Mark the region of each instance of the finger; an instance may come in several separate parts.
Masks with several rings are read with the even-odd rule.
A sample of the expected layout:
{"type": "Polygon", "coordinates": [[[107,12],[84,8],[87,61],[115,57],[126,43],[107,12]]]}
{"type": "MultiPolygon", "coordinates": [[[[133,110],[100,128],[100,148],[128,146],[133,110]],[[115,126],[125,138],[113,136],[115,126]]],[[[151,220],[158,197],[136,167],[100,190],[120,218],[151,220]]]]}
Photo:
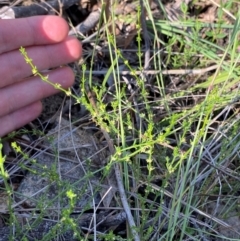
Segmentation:
{"type": "Polygon", "coordinates": [[[50,44],[60,42],[64,40],[68,34],[68,26],[64,19],[56,16],[38,16],[32,17],[19,19],[7,20],[1,20],[0,23],[1,34],[0,35],[0,53],[1,53],[17,49],[21,46],[32,46],[37,45],[50,44]]]}
{"type": "Polygon", "coordinates": [[[8,115],[1,117],[0,118],[0,124],[1,122],[0,129],[0,137],[1,137],[7,134],[12,131],[17,129],[23,126],[33,120],[37,118],[40,114],[42,110],[42,105],[40,101],[38,102],[32,103],[32,104],[22,108],[8,115]]]}
{"type": "MultiPolygon", "coordinates": [[[[31,77],[31,78],[13,85],[0,89],[0,116],[8,115],[9,114],[32,103],[54,94],[59,91],[47,83],[43,82],[39,77],[31,77]]],[[[49,72],[49,79],[54,83],[59,83],[64,89],[72,85],[74,81],[74,75],[71,69],[67,67],[65,67],[49,72]]]]}
{"type": "MultiPolygon", "coordinates": [[[[70,37],[65,41],[57,44],[51,45],[30,47],[26,49],[29,57],[33,60],[33,64],[37,67],[39,71],[55,67],[66,64],[80,58],[81,54],[81,45],[79,41],[74,38],[70,37]]],[[[30,66],[26,63],[23,57],[18,50],[0,55],[0,88],[4,86],[10,85],[27,77],[31,75],[32,73],[30,66]]]]}

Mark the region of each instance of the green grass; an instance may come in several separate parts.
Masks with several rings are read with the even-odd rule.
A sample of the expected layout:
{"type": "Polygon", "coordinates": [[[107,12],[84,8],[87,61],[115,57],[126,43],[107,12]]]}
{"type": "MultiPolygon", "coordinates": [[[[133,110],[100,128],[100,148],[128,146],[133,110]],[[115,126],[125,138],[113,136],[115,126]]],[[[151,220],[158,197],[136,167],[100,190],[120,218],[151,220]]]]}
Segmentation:
{"type": "MultiPolygon", "coordinates": [[[[101,131],[110,151],[108,161],[94,173],[89,169],[83,179],[89,180],[89,176],[100,173],[102,182],[115,170],[120,171],[122,183],[125,191],[127,204],[130,209],[134,222],[126,225],[123,234],[111,228],[101,232],[97,231],[96,222],[89,233],[78,228],[78,220],[71,217],[76,205],[75,195],[78,191],[78,181],[71,183],[62,182],[58,175],[53,175],[57,170],[57,164],[52,166],[53,170],[45,173],[47,178],[52,175],[53,181],[57,183],[61,190],[56,198],[60,201],[67,197],[69,203],[68,208],[63,208],[60,212],[57,226],[51,228],[42,240],[52,240],[57,236],[71,229],[78,240],[155,240],[239,240],[240,233],[236,233],[237,228],[228,223],[229,216],[239,216],[239,150],[240,142],[239,127],[239,54],[237,50],[239,43],[240,15],[233,12],[237,20],[226,24],[224,11],[231,11],[234,1],[230,1],[218,10],[218,21],[211,25],[188,17],[187,6],[182,6],[183,14],[179,21],[171,22],[164,17],[160,20],[153,19],[147,0],[143,2],[148,15],[147,28],[149,35],[151,58],[146,58],[147,53],[144,49],[147,41],[144,37],[141,26],[141,7],[136,10],[136,29],[134,61],[126,55],[127,50],[118,47],[118,39],[110,29],[116,29],[113,11],[101,16],[105,27],[92,42],[99,46],[104,39],[108,42],[107,48],[102,46],[103,59],[107,69],[99,84],[94,81],[95,61],[99,53],[94,48],[90,55],[86,54],[84,62],[80,67],[81,71],[77,74],[82,95],[72,97],[87,109],[95,126],[101,131]],[[166,74],[174,70],[182,71],[191,69],[193,74],[166,74]],[[144,65],[159,72],[153,75],[144,74],[144,65]],[[224,237],[218,232],[223,229],[229,229],[234,236],[224,237]],[[216,69],[199,74],[197,70],[206,68],[215,65],[216,69]],[[120,75],[124,64],[124,71],[129,71],[128,75],[120,75]],[[114,87],[107,86],[110,82],[114,87]]],[[[51,203],[43,205],[44,201],[39,200],[37,218],[33,214],[30,228],[40,224],[51,208],[51,203]]],[[[16,225],[18,235],[22,232],[12,207],[12,196],[9,194],[10,205],[10,221],[16,225]]],[[[6,169],[0,168],[5,187],[10,193],[14,192],[7,181],[6,169]]],[[[113,208],[126,207],[117,191],[113,208]]],[[[24,155],[26,150],[19,153],[23,156],[21,168],[32,168],[24,163],[31,157],[24,155]]],[[[84,215],[84,211],[92,209],[87,207],[80,211],[79,216],[84,215]]],[[[28,240],[28,232],[21,240],[28,240]]],[[[34,74],[38,74],[37,68],[33,68],[34,74]]],[[[4,158],[0,156],[0,162],[4,163],[4,158]]],[[[57,151],[55,157],[60,158],[57,151]]],[[[46,77],[39,75],[46,81],[46,77]]]]}

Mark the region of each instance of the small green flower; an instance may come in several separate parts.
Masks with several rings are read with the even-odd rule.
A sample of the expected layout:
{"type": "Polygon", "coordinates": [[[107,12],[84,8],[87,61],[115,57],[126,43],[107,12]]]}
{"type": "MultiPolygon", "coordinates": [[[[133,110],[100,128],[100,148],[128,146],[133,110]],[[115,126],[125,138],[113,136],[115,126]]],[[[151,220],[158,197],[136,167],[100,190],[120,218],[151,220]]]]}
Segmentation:
{"type": "Polygon", "coordinates": [[[71,200],[72,200],[77,196],[70,188],[70,190],[66,192],[67,197],[71,200]]]}
{"type": "Polygon", "coordinates": [[[60,89],[61,87],[62,86],[58,83],[54,84],[54,86],[56,89],[60,89]]]}
{"type": "Polygon", "coordinates": [[[32,73],[35,77],[38,73],[38,70],[36,66],[33,66],[32,71],[32,73]]]}
{"type": "Polygon", "coordinates": [[[4,164],[6,157],[7,156],[2,156],[2,148],[3,146],[1,142],[0,145],[0,175],[2,175],[2,177],[8,178],[9,176],[7,172],[7,170],[6,172],[4,168],[4,164]]]}
{"type": "Polygon", "coordinates": [[[11,145],[12,147],[17,153],[21,153],[21,147],[17,145],[17,143],[16,142],[12,142],[11,145]]]}

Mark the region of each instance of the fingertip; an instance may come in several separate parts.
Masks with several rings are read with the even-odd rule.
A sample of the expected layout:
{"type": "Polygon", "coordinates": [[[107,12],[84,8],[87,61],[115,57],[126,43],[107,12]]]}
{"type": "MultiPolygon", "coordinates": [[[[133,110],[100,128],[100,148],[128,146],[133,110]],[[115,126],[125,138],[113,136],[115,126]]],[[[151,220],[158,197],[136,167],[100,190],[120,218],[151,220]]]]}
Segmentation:
{"type": "MultiPolygon", "coordinates": [[[[74,83],[75,79],[75,75],[72,69],[71,68],[67,66],[63,66],[63,67],[53,70],[48,73],[49,80],[54,84],[60,85],[62,88],[67,89],[71,87],[74,83]]],[[[40,83],[38,77],[34,77],[37,79],[35,79],[36,83],[32,81],[29,83],[28,88],[38,88],[42,91],[37,91],[35,96],[35,98],[37,94],[38,96],[38,99],[42,99],[55,94],[59,92],[59,89],[55,88],[47,83],[40,81],[40,83]],[[43,93],[42,94],[38,95],[39,93],[43,93]],[[32,84],[32,86],[29,85],[32,84]]]]}
{"type": "Polygon", "coordinates": [[[70,67],[63,67],[61,70],[60,68],[58,72],[54,72],[58,75],[58,74],[64,78],[58,78],[58,79],[62,87],[66,89],[71,87],[74,83],[75,79],[75,75],[73,71],[70,67]]]}
{"type": "Polygon", "coordinates": [[[68,37],[67,41],[66,42],[66,46],[69,52],[69,54],[73,59],[74,60],[78,60],[82,55],[82,46],[79,40],[74,37],[68,37]]]}
{"type": "Polygon", "coordinates": [[[43,31],[48,39],[50,41],[54,43],[63,41],[67,36],[68,34],[69,28],[67,23],[63,18],[56,16],[45,16],[43,17],[42,18],[42,25],[41,27],[43,31]]]}
{"type": "Polygon", "coordinates": [[[44,45],[58,43],[63,41],[67,38],[68,34],[68,30],[69,30],[67,22],[62,18],[57,16],[34,16],[34,17],[6,20],[1,20],[0,23],[1,34],[0,35],[0,53],[4,53],[12,50],[19,49],[20,45],[24,47],[38,45],[44,45]]]}

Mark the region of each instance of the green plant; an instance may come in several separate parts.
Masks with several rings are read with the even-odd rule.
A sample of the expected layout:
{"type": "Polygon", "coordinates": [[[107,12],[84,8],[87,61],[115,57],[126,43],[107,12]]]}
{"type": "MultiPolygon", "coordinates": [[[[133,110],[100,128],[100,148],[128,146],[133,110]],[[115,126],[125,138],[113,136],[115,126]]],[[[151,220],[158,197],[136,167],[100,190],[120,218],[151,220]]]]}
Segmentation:
{"type": "MultiPolygon", "coordinates": [[[[93,49],[92,58],[81,66],[80,81],[81,96],[76,96],[49,81],[47,76],[42,75],[28,57],[24,48],[19,49],[26,61],[31,66],[33,74],[70,96],[87,108],[96,127],[101,130],[111,152],[108,163],[102,167],[103,176],[107,177],[115,166],[119,167],[128,201],[136,224],[134,228],[127,226],[126,240],[149,240],[207,240],[222,235],[216,232],[223,226],[220,216],[211,220],[207,205],[213,199],[226,204],[221,216],[226,216],[228,211],[237,207],[236,195],[239,166],[239,120],[238,116],[239,106],[239,55],[237,51],[240,19],[237,15],[235,23],[225,23],[224,16],[231,8],[233,1],[218,8],[219,21],[211,25],[189,17],[189,6],[183,3],[180,7],[183,15],[176,22],[165,19],[154,19],[148,1],[144,1],[145,11],[148,15],[147,29],[143,29],[141,18],[144,10],[139,5],[136,9],[136,49],[137,63],[131,60],[118,45],[117,38],[112,30],[116,28],[114,11],[103,10],[101,22],[106,23],[102,33],[98,32],[95,43],[100,45],[102,36],[106,36],[108,44],[107,48],[109,65],[100,84],[93,81],[94,69],[94,59],[98,50],[93,49]],[[150,36],[151,58],[147,58],[147,48],[143,49],[148,40],[144,36],[143,31],[147,31],[150,36]],[[113,86],[107,86],[110,78],[113,86]],[[207,219],[206,223],[201,222],[203,218],[207,219]],[[213,229],[208,226],[207,222],[211,224],[213,229]],[[120,70],[124,64],[124,71],[120,70]]],[[[70,213],[73,209],[74,201],[74,189],[66,185],[65,191],[69,191],[70,208],[62,211],[64,222],[75,230],[74,220],[70,218],[70,213]]],[[[98,236],[104,240],[118,240],[125,239],[111,231],[98,236]]],[[[97,232],[88,236],[96,240],[97,232]]],[[[127,24],[134,19],[127,16],[126,20],[127,24]]],[[[58,181],[58,177],[53,174],[53,181],[58,181]]],[[[54,236],[54,229],[48,238],[54,236]]],[[[52,172],[45,172],[48,177],[52,172]]],[[[57,171],[53,168],[52,173],[57,171]]]]}

